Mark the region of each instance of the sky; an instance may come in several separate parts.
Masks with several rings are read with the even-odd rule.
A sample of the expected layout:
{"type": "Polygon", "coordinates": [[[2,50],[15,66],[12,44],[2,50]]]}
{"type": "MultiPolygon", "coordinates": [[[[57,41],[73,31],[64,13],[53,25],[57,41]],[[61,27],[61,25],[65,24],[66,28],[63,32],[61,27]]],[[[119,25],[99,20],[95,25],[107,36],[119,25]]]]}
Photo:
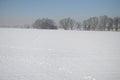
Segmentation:
{"type": "Polygon", "coordinates": [[[97,16],[108,15],[110,17],[120,16],[120,0],[0,0],[0,25],[17,25],[32,24],[36,19],[41,18],[46,18],[55,19],[53,20],[58,21],[63,18],[70,17],[76,20],[80,20],[81,21],[88,18],[93,16],[97,16]]]}

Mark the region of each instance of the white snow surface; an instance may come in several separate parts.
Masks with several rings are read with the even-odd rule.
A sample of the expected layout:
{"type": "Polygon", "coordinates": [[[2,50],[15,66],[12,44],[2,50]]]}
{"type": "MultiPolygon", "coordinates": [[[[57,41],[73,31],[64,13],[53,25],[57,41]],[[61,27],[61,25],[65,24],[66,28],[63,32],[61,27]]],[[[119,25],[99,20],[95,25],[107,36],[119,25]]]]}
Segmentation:
{"type": "Polygon", "coordinates": [[[84,31],[78,31],[50,30],[46,30],[26,29],[2,29],[1,27],[0,32],[0,80],[120,80],[120,32],[116,32],[84,31]]]}

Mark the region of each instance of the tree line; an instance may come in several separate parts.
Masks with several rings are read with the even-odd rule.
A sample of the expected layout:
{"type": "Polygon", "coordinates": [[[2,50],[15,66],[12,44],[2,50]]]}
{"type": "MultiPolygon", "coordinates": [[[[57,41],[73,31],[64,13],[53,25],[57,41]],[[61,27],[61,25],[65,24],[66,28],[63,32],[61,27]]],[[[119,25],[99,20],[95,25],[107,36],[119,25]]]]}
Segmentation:
{"type": "Polygon", "coordinates": [[[57,29],[72,30],[79,30],[94,31],[119,31],[120,29],[120,17],[116,17],[112,18],[105,15],[103,16],[95,17],[91,17],[83,21],[84,22],[77,21],[69,17],[70,18],[65,18],[60,20],[58,25],[56,24],[54,20],[47,18],[38,19],[32,24],[32,28],[39,29],[57,29]]]}
{"type": "Polygon", "coordinates": [[[91,17],[83,21],[84,22],[77,21],[69,17],[70,18],[65,18],[60,20],[59,23],[59,25],[56,24],[54,20],[46,18],[38,19],[32,24],[32,27],[38,29],[57,29],[72,30],[79,30],[94,31],[119,31],[120,29],[120,17],[116,17],[112,18],[105,15],[103,16],[95,17],[91,17]]]}

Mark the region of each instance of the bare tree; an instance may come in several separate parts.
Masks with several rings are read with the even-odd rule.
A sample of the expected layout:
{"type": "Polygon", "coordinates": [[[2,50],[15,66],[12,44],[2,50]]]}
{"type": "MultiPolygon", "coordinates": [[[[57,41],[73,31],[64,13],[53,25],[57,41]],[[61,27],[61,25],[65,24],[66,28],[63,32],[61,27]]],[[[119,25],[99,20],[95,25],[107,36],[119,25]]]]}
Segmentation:
{"type": "Polygon", "coordinates": [[[61,20],[60,21],[59,23],[63,29],[68,30],[73,30],[75,26],[75,21],[73,19],[69,18],[65,18],[61,20]]]}
{"type": "Polygon", "coordinates": [[[82,30],[82,27],[81,22],[76,22],[76,30],[82,30]]]}
{"type": "Polygon", "coordinates": [[[118,31],[120,24],[120,18],[119,17],[115,17],[113,20],[114,27],[115,31],[118,31]]]}
{"type": "Polygon", "coordinates": [[[83,22],[83,30],[87,30],[87,21],[85,19],[83,22]]]}
{"type": "Polygon", "coordinates": [[[108,31],[113,30],[113,19],[112,18],[108,18],[107,22],[107,26],[106,26],[108,31]]]}
{"type": "Polygon", "coordinates": [[[120,18],[119,16],[118,23],[118,29],[120,32],[120,18]]]}
{"type": "Polygon", "coordinates": [[[91,30],[96,30],[98,23],[98,18],[96,17],[92,17],[90,20],[91,30]]]}
{"type": "Polygon", "coordinates": [[[105,14],[104,16],[100,16],[99,19],[99,23],[98,24],[99,30],[103,31],[104,30],[106,29],[107,19],[108,18],[105,14]]]}
{"type": "Polygon", "coordinates": [[[37,19],[33,24],[32,26],[34,27],[32,28],[41,29],[41,19],[37,19]]]}
{"type": "Polygon", "coordinates": [[[83,24],[84,30],[96,30],[97,29],[98,21],[98,17],[91,17],[88,19],[83,21],[83,24]]]}

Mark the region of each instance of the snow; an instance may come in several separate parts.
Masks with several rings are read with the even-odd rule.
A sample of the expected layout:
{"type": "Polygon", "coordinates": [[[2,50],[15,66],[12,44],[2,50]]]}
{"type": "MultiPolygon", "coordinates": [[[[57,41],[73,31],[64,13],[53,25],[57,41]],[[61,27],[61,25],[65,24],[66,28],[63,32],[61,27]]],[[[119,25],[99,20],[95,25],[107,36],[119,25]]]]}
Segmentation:
{"type": "Polygon", "coordinates": [[[46,30],[26,29],[0,29],[0,80],[120,80],[120,32],[113,32],[87,31],[79,31],[51,30],[46,30]]]}

